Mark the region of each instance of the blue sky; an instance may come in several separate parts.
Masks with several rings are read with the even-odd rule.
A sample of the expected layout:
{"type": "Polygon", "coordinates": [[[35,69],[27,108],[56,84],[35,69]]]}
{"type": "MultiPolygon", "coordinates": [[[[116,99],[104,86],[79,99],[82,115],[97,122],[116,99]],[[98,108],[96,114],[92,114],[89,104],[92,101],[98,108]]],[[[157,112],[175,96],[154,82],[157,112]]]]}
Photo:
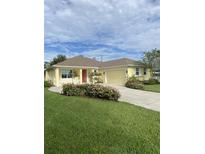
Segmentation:
{"type": "Polygon", "coordinates": [[[100,60],[101,56],[104,61],[119,58],[126,57],[134,59],[139,59],[143,56],[143,52],[160,47],[160,7],[159,0],[87,0],[45,0],[45,60],[48,61],[58,54],[63,54],[69,57],[78,55],[82,55],[100,60]]]}

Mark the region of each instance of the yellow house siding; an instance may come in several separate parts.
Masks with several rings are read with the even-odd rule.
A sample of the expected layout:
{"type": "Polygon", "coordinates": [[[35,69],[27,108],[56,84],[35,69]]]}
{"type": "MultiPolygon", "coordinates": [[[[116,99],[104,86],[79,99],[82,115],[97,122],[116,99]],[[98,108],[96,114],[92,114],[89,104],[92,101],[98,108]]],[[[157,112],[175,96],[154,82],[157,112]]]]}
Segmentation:
{"type": "Polygon", "coordinates": [[[45,77],[44,75],[44,80],[48,81],[49,77],[48,75],[48,71],[45,71],[44,73],[45,77]]]}
{"type": "Polygon", "coordinates": [[[144,78],[145,80],[149,80],[151,77],[151,69],[147,68],[147,69],[146,73],[147,72],[145,76],[144,74],[144,78]]]}
{"type": "MultiPolygon", "coordinates": [[[[98,69],[96,70],[102,74],[103,83],[113,84],[120,85],[124,85],[129,77],[132,77],[133,75],[139,78],[139,80],[146,80],[150,79],[151,75],[150,69],[147,69],[147,72],[145,76],[144,73],[144,68],[139,68],[140,74],[139,72],[139,76],[136,76],[136,67],[126,67],[121,66],[121,67],[106,68],[100,69],[98,69]]],[[[50,81],[56,86],[61,86],[66,83],[73,83],[75,84],[82,83],[82,68],[70,68],[71,70],[75,69],[77,73],[77,77],[73,78],[69,78],[63,79],[61,76],[62,71],[60,70],[63,68],[53,68],[55,69],[45,71],[45,80],[50,81]]],[[[89,84],[89,73],[94,71],[94,69],[88,68],[87,69],[87,81],[89,84]]]]}
{"type": "Polygon", "coordinates": [[[128,67],[127,72],[128,70],[128,77],[130,77],[136,74],[136,67],[128,67]]]}
{"type": "Polygon", "coordinates": [[[46,71],[46,75],[45,80],[47,81],[51,81],[54,85],[55,83],[55,74],[54,70],[48,70],[46,71]]]}
{"type": "Polygon", "coordinates": [[[139,76],[136,76],[136,68],[138,67],[128,67],[128,77],[130,77],[135,76],[139,78],[139,80],[149,80],[151,77],[151,73],[149,68],[146,69],[146,75],[144,75],[144,68],[140,67],[142,68],[139,68],[139,76]]]}

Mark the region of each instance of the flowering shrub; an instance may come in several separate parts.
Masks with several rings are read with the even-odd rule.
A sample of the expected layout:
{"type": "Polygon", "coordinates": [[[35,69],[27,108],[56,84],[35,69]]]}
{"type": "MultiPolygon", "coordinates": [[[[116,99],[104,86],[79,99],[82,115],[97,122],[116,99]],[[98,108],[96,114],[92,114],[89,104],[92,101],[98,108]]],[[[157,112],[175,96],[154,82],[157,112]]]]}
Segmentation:
{"type": "Polygon", "coordinates": [[[84,90],[80,87],[78,85],[70,84],[67,84],[63,85],[62,95],[63,93],[63,95],[72,96],[81,96],[85,95],[85,90],[84,90]]]}
{"type": "Polygon", "coordinates": [[[100,98],[109,100],[113,100],[117,101],[120,96],[120,93],[115,89],[111,87],[105,86],[107,87],[100,85],[91,85],[93,84],[87,86],[87,88],[86,95],[92,97],[100,98]]]}
{"type": "Polygon", "coordinates": [[[140,81],[135,77],[130,77],[126,83],[125,84],[126,87],[136,89],[144,89],[144,86],[142,82],[140,81]]]}
{"type": "Polygon", "coordinates": [[[97,98],[111,100],[117,101],[119,99],[120,95],[120,93],[115,89],[111,87],[93,84],[86,84],[78,85],[70,84],[66,84],[64,85],[63,86],[63,92],[62,90],[63,95],[72,96],[87,96],[97,98]]]}

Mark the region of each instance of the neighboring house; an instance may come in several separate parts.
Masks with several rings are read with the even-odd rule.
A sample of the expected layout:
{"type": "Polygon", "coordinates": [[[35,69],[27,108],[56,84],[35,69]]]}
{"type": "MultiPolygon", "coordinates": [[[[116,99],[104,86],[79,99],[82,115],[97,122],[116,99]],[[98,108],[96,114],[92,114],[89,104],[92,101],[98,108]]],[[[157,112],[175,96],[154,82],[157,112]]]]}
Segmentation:
{"type": "Polygon", "coordinates": [[[135,76],[139,78],[139,80],[146,80],[150,79],[151,75],[150,70],[149,68],[145,68],[144,64],[141,62],[126,58],[119,59],[103,62],[98,61],[94,59],[89,58],[82,56],[77,56],[68,59],[55,65],[51,68],[45,71],[45,80],[50,81],[56,86],[61,86],[66,83],[72,83],[77,84],[86,83],[90,83],[89,73],[94,72],[98,72],[102,74],[101,77],[103,83],[107,84],[124,85],[128,78],[132,76],[135,76]]]}

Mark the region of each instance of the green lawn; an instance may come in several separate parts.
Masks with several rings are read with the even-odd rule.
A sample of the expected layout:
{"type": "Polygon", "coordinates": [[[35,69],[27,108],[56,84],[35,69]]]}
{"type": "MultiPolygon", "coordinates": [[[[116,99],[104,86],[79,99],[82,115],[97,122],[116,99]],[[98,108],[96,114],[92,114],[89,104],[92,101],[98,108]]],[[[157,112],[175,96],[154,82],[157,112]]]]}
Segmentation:
{"type": "Polygon", "coordinates": [[[144,85],[144,90],[146,91],[159,92],[160,92],[160,84],[155,84],[153,85],[144,85]]]}
{"type": "Polygon", "coordinates": [[[96,154],[147,154],[158,154],[160,149],[160,113],[132,105],[126,103],[101,100],[82,97],[73,97],[63,96],[49,91],[45,88],[45,154],[96,154]]]}

